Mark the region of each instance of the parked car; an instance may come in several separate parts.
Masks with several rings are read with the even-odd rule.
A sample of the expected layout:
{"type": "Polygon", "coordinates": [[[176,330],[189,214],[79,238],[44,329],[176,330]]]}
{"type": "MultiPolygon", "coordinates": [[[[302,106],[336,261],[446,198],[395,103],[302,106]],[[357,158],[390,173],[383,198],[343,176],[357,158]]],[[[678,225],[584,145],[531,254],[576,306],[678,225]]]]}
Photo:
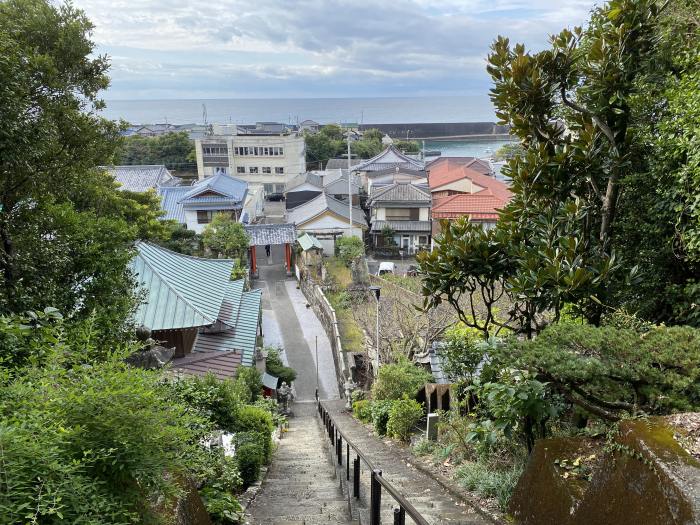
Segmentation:
{"type": "Polygon", "coordinates": [[[407,270],[405,275],[408,277],[417,277],[418,275],[418,266],[413,264],[408,266],[407,270]]]}
{"type": "Polygon", "coordinates": [[[379,268],[377,274],[379,276],[381,276],[385,274],[394,274],[395,272],[395,263],[391,262],[380,262],[379,268]]]}

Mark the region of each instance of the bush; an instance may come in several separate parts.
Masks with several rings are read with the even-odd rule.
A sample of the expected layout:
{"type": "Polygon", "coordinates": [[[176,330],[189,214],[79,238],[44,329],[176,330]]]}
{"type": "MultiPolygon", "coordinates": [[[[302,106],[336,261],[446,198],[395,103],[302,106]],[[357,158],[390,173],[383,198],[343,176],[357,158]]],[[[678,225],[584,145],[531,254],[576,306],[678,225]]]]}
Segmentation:
{"type": "Polygon", "coordinates": [[[243,517],[243,510],[237,499],[229,492],[213,487],[204,487],[200,492],[206,509],[212,520],[215,525],[238,525],[243,517]]]}
{"type": "Polygon", "coordinates": [[[371,419],[376,433],[381,436],[385,435],[387,431],[387,426],[389,415],[393,402],[392,400],[379,400],[371,402],[371,419]]]}
{"type": "Polygon", "coordinates": [[[266,369],[267,372],[272,375],[279,378],[278,387],[282,382],[286,382],[289,386],[296,378],[296,374],[295,370],[284,365],[279,355],[279,350],[274,348],[267,348],[266,369]]]}
{"type": "Polygon", "coordinates": [[[260,372],[254,367],[239,367],[236,378],[236,382],[240,382],[242,387],[244,388],[244,402],[249,403],[254,402],[261,396],[263,389],[262,380],[260,372]]]}
{"type": "Polygon", "coordinates": [[[364,244],[361,238],[356,236],[351,236],[347,237],[343,236],[335,241],[335,247],[338,257],[342,260],[346,267],[349,267],[353,260],[364,255],[365,253],[365,249],[364,244]]]}
{"type": "Polygon", "coordinates": [[[236,414],[239,408],[245,401],[241,398],[248,394],[248,389],[243,383],[239,383],[233,380],[220,380],[210,373],[202,377],[190,377],[180,378],[169,385],[176,398],[184,402],[197,412],[208,419],[211,424],[217,428],[231,432],[236,429],[236,414]]]}
{"type": "Polygon", "coordinates": [[[374,400],[391,399],[401,399],[405,397],[414,398],[419,389],[423,387],[425,383],[432,381],[432,375],[425,370],[414,365],[406,359],[403,359],[394,364],[383,365],[379,369],[377,378],[372,388],[372,396],[374,400]]]}
{"type": "Polygon", "coordinates": [[[404,399],[394,401],[389,412],[387,424],[387,434],[392,437],[405,441],[409,441],[411,433],[413,429],[423,416],[423,409],[421,404],[414,400],[404,399]]]}
{"type": "Polygon", "coordinates": [[[265,459],[264,449],[260,442],[260,435],[255,433],[250,433],[242,432],[236,435],[236,448],[235,457],[244,487],[248,487],[256,482],[260,475],[260,471],[265,459]]]}
{"type": "Polygon", "coordinates": [[[358,400],[353,403],[353,416],[360,421],[364,423],[370,422],[372,418],[371,407],[370,401],[366,400],[358,400]]]}
{"type": "Polygon", "coordinates": [[[254,406],[242,406],[239,410],[236,416],[235,432],[253,433],[260,436],[258,442],[262,448],[263,454],[263,460],[266,464],[271,459],[272,449],[272,440],[271,435],[274,429],[272,417],[270,413],[265,409],[254,406]]]}
{"type": "Polygon", "coordinates": [[[523,462],[519,461],[514,465],[508,468],[501,469],[497,469],[485,462],[478,461],[466,463],[460,467],[457,472],[457,476],[461,484],[466,488],[484,497],[497,499],[496,500],[500,509],[505,512],[512,493],[523,471],[524,467],[523,462]]]}

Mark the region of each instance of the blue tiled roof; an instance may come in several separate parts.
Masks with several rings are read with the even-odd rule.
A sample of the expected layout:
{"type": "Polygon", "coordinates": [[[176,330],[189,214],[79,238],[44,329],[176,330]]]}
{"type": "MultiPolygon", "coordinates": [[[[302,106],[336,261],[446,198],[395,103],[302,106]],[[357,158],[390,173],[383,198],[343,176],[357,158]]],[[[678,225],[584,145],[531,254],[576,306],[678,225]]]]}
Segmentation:
{"type": "Polygon", "coordinates": [[[180,201],[190,188],[188,187],[161,187],[157,189],[161,199],[161,208],[166,212],[162,219],[167,220],[174,220],[182,224],[186,223],[184,208],[180,202],[180,201]]]}
{"type": "MultiPolygon", "coordinates": [[[[220,173],[195,183],[191,188],[183,197],[181,202],[186,203],[191,200],[195,199],[199,200],[202,193],[212,192],[218,194],[227,199],[238,202],[242,202],[245,198],[248,186],[246,182],[222,173],[220,173]]],[[[203,198],[210,198],[208,196],[203,198]]]]}
{"type": "Polygon", "coordinates": [[[147,242],[138,242],[137,247],[137,254],[130,264],[140,289],[145,295],[144,301],[136,311],[135,320],[137,325],[144,325],[153,330],[177,329],[211,325],[217,321],[221,310],[224,297],[227,292],[234,261],[225,259],[206,259],[182,255],[147,242]]]}

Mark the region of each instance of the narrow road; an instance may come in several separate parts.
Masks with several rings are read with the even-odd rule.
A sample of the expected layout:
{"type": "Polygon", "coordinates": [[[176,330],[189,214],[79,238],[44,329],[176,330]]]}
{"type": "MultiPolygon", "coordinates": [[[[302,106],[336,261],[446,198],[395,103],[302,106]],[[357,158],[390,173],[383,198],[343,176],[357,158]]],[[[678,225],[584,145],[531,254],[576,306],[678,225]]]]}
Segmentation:
{"type": "MultiPolygon", "coordinates": [[[[259,257],[259,279],[253,282],[253,287],[263,289],[263,311],[273,313],[267,316],[271,340],[282,345],[289,365],[297,371],[297,377],[295,383],[296,401],[307,401],[314,400],[317,386],[316,367],[316,338],[318,338],[319,375],[318,379],[319,395],[321,399],[338,399],[339,395],[334,363],[330,343],[320,322],[311,308],[306,308],[306,300],[301,291],[296,289],[296,281],[287,277],[283,266],[277,262],[282,251],[282,246],[272,246],[271,258],[259,257]]],[[[266,336],[264,344],[269,344],[266,336]]]]}

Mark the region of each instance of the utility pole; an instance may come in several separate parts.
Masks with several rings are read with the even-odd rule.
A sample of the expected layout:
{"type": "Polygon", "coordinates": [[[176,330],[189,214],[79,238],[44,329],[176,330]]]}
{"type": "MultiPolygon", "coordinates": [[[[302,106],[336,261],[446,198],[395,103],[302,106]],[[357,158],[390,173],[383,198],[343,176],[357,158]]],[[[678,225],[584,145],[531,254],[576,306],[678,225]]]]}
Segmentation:
{"type": "Polygon", "coordinates": [[[349,214],[349,236],[352,236],[352,230],[353,226],[352,219],[353,214],[352,197],[352,186],[351,182],[352,178],[352,164],[351,159],[350,136],[349,127],[346,133],[347,133],[347,145],[348,167],[348,192],[349,214]]]}

